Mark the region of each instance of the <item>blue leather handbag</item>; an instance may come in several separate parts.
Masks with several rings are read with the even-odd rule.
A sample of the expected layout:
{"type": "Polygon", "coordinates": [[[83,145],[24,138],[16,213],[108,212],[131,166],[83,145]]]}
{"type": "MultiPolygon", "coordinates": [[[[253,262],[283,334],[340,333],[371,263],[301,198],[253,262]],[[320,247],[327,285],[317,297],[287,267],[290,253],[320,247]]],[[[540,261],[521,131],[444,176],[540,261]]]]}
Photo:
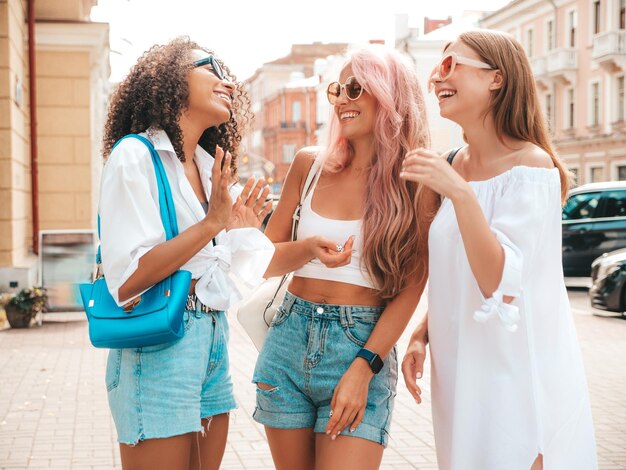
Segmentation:
{"type": "MultiPolygon", "coordinates": [[[[80,292],[89,323],[89,337],[93,346],[103,348],[135,348],[171,342],[182,337],[184,333],[183,317],[191,281],[191,272],[179,270],[152,287],[134,300],[121,307],[116,304],[108,289],[104,276],[97,275],[92,283],[79,284],[80,292]]],[[[117,141],[116,146],[125,138],[137,138],[148,146],[155,169],[159,193],[160,212],[167,241],[178,235],[178,229],[174,205],[168,180],[159,155],[150,141],[140,135],[130,134],[117,141]]],[[[101,256],[99,247],[96,258],[100,274],[101,256]]]]}

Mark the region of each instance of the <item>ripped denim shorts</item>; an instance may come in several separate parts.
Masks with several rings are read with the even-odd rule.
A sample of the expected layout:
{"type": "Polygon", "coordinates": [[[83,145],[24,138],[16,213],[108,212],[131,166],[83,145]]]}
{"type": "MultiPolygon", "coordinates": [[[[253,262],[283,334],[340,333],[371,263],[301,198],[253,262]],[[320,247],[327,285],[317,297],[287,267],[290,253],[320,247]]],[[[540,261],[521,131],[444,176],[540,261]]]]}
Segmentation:
{"type": "Polygon", "coordinates": [[[228,351],[228,324],[225,312],[186,311],[184,315],[185,335],[177,341],[143,348],[110,350],[107,364],[106,381],[109,403],[120,443],[133,445],[144,439],[163,438],[202,430],[201,419],[228,412],[236,408],[229,368],[228,351]]]}
{"type": "MultiPolygon", "coordinates": [[[[272,323],[254,371],[253,382],[270,385],[272,389],[264,390],[257,387],[256,408],[253,416],[256,421],[268,427],[285,429],[312,428],[317,433],[323,433],[330,417],[330,404],[336,385],[354,360],[359,349],[364,346],[383,311],[383,307],[315,304],[288,292],[272,323]]],[[[365,413],[361,422],[352,434],[347,428],[340,434],[366,439],[387,446],[398,375],[396,347],[384,360],[384,367],[370,382],[365,413]]]]}

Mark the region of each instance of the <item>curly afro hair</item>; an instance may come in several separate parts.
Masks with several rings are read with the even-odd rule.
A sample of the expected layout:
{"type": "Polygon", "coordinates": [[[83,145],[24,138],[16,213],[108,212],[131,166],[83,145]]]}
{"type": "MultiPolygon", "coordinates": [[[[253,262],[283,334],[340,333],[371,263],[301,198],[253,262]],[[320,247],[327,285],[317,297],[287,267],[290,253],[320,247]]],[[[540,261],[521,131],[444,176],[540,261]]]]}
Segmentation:
{"type": "MultiPolygon", "coordinates": [[[[140,133],[152,128],[164,130],[172,142],[175,152],[181,161],[185,160],[182,141],[182,132],[179,125],[180,116],[188,104],[188,89],[187,76],[192,66],[192,50],[202,50],[215,56],[214,52],[200,46],[186,37],[179,37],[164,45],[155,45],[145,52],[114,92],[110,100],[103,141],[103,157],[106,159],[115,143],[124,136],[131,133],[140,133]]],[[[218,126],[206,129],[200,139],[199,144],[208,152],[213,154],[217,143],[232,155],[231,169],[234,178],[237,174],[237,151],[243,132],[253,117],[250,107],[250,101],[242,83],[236,81],[236,77],[221,62],[226,78],[232,82],[235,88],[232,94],[232,112],[229,121],[218,126]]]]}

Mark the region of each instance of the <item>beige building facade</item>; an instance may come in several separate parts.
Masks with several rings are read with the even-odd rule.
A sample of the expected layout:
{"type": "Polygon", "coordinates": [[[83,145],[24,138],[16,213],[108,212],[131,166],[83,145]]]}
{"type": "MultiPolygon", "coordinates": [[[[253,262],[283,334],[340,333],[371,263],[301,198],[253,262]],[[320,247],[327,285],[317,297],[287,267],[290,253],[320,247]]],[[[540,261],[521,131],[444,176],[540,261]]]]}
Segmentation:
{"type": "Polygon", "coordinates": [[[506,31],[514,35],[524,46],[529,56],[540,94],[540,98],[559,154],[576,176],[579,184],[612,180],[626,180],[626,112],[625,89],[626,65],[626,0],[516,0],[480,21],[482,27],[506,31]]]}
{"type": "Polygon", "coordinates": [[[109,88],[109,24],[90,22],[89,13],[98,0],[0,0],[0,290],[5,290],[10,284],[27,287],[37,283],[37,258],[39,230],[69,230],[94,229],[97,194],[101,165],[99,150],[109,88]],[[34,32],[29,43],[29,31],[34,32]],[[31,66],[35,72],[31,81],[31,66]],[[29,22],[32,10],[32,27],[29,22]]]}

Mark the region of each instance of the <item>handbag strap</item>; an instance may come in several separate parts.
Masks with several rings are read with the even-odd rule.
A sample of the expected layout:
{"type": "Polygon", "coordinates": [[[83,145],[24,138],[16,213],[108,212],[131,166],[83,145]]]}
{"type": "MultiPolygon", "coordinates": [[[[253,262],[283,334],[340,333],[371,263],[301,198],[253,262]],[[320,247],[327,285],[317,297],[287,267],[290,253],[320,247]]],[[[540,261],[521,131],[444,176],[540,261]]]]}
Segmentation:
{"type": "Polygon", "coordinates": [[[320,159],[316,156],[311,166],[301,193],[299,202],[296,208],[292,217],[292,233],[291,240],[294,241],[297,239],[297,230],[300,217],[301,210],[304,200],[309,192],[314,180],[320,170],[321,172],[322,163],[320,159]]]}
{"type": "Polygon", "coordinates": [[[462,148],[463,147],[459,147],[455,149],[451,150],[447,158],[447,162],[451,165],[456,155],[462,148]]]}
{"type": "MultiPolygon", "coordinates": [[[[159,196],[159,205],[161,218],[165,232],[167,241],[178,235],[178,229],[175,208],[168,179],[160,157],[151,141],[141,135],[135,134],[128,134],[116,142],[113,149],[126,138],[136,138],[145,144],[149,149],[155,170],[159,196]]],[[[96,256],[96,264],[101,265],[101,249],[99,245],[96,256]]],[[[100,239],[100,217],[98,214],[98,236],[100,239]]]]}
{"type": "MultiPolygon", "coordinates": [[[[322,161],[316,156],[311,166],[301,193],[299,202],[292,217],[292,235],[291,240],[294,241],[297,239],[297,231],[300,215],[302,205],[312,185],[314,180],[318,173],[322,168],[322,161]]],[[[265,313],[275,300],[282,287],[289,277],[289,273],[283,275],[281,280],[276,290],[265,308],[263,315],[263,319],[266,325],[269,327],[270,323],[265,317],[265,313]]]]}

